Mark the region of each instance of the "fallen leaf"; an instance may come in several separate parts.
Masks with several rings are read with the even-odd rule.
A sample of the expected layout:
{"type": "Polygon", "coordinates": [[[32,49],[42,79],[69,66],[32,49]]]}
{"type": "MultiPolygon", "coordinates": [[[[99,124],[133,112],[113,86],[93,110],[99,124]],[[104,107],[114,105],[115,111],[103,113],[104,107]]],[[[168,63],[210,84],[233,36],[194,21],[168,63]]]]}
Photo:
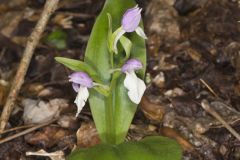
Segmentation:
{"type": "Polygon", "coordinates": [[[2,104],[3,106],[7,97],[7,93],[9,89],[9,85],[8,82],[4,81],[5,80],[0,79],[0,107],[2,104]]]}
{"type": "Polygon", "coordinates": [[[36,133],[28,134],[24,137],[27,143],[31,144],[32,145],[42,146],[44,148],[49,148],[55,145],[61,141],[62,141],[63,138],[68,136],[72,133],[70,131],[63,129],[59,127],[53,126],[48,126],[37,132],[36,133]]]}
{"type": "Polygon", "coordinates": [[[100,143],[100,140],[98,135],[97,132],[96,128],[93,122],[90,122],[86,123],[82,123],[81,127],[78,130],[76,134],[77,136],[77,145],[83,147],[91,147],[96,145],[100,143]]]}
{"type": "Polygon", "coordinates": [[[64,99],[53,99],[48,102],[35,100],[31,99],[24,99],[22,102],[23,107],[24,105],[24,110],[23,119],[25,124],[37,124],[44,123],[55,118],[59,117],[59,115],[62,109],[66,106],[68,106],[67,101],[64,99]]]}
{"type": "Polygon", "coordinates": [[[163,117],[165,113],[165,107],[161,105],[157,104],[151,103],[146,96],[143,96],[143,97],[140,104],[141,109],[144,114],[148,119],[156,121],[162,121],[163,117]]]}
{"type": "Polygon", "coordinates": [[[64,115],[60,117],[57,122],[62,128],[73,129],[77,129],[79,128],[79,124],[76,117],[74,116],[76,115],[64,115]]]}
{"type": "Polygon", "coordinates": [[[182,147],[185,151],[193,151],[194,149],[193,145],[182,137],[182,136],[173,129],[168,127],[162,127],[160,131],[162,135],[166,136],[170,138],[176,139],[177,141],[182,147]]]}

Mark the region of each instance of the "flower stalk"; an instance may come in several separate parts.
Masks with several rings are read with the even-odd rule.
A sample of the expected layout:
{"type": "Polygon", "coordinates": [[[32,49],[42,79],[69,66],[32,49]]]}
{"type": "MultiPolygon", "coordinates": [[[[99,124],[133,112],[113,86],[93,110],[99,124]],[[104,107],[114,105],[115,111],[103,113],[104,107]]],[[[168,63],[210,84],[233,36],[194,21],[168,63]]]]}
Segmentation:
{"type": "Polygon", "coordinates": [[[115,114],[114,116],[115,110],[114,111],[115,105],[115,96],[114,91],[115,93],[116,82],[120,74],[116,72],[115,72],[112,77],[112,79],[110,89],[110,93],[107,99],[106,112],[107,128],[107,132],[108,142],[111,144],[116,144],[116,140],[115,123],[115,114]]]}

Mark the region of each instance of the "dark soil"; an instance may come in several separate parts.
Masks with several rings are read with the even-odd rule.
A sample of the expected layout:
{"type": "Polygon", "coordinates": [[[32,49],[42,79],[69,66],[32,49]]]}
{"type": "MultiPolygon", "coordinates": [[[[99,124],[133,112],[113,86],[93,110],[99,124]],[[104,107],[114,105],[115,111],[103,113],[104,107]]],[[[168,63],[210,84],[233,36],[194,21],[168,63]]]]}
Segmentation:
{"type": "MultiPolygon", "coordinates": [[[[147,44],[148,58],[148,64],[146,76],[147,89],[129,132],[127,139],[138,140],[148,135],[163,135],[176,139],[181,145],[184,151],[183,160],[240,160],[240,143],[224,126],[201,107],[202,100],[207,100],[216,112],[240,134],[240,19],[240,2],[236,0],[175,0],[151,0],[147,1],[138,0],[139,6],[143,8],[145,30],[148,36],[147,44]]],[[[26,157],[25,152],[30,151],[37,151],[41,149],[51,152],[62,150],[66,155],[70,153],[75,144],[84,147],[92,146],[100,142],[93,124],[89,107],[85,107],[78,119],[74,119],[75,111],[74,101],[75,95],[67,78],[71,71],[54,61],[54,56],[60,56],[78,59],[82,59],[90,33],[96,17],[101,10],[104,0],[62,0],[57,10],[52,17],[37,48],[31,63],[15,108],[9,121],[8,128],[12,128],[24,125],[23,118],[23,100],[30,99],[47,102],[57,98],[66,100],[67,105],[61,113],[63,118],[56,123],[47,126],[26,135],[0,145],[0,160],[35,159],[45,159],[32,156],[26,157]],[[64,45],[58,46],[54,42],[47,39],[49,35],[57,31],[61,35],[57,42],[64,45]]],[[[13,78],[16,72],[27,39],[38,19],[45,1],[41,0],[0,0],[0,110],[2,110],[13,78]]],[[[22,130],[17,130],[1,135],[1,139],[15,134],[22,130]]]]}

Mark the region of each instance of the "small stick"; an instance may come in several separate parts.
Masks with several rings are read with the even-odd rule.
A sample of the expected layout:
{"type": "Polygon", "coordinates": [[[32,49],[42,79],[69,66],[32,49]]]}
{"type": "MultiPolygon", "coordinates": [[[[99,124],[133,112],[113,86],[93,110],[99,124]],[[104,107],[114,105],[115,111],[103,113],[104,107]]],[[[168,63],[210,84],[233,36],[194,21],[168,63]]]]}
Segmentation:
{"type": "Polygon", "coordinates": [[[31,124],[30,125],[20,126],[13,128],[7,129],[1,132],[0,131],[0,135],[3,134],[14,131],[21,129],[29,128],[35,126],[31,124]]]}
{"type": "Polygon", "coordinates": [[[61,150],[49,153],[42,149],[36,152],[26,152],[26,156],[33,156],[31,155],[38,156],[43,156],[48,157],[52,160],[65,160],[64,156],[64,152],[61,150]]]}
{"type": "Polygon", "coordinates": [[[52,123],[58,119],[54,119],[50,121],[42,124],[40,124],[31,128],[25,130],[16,134],[10,136],[0,140],[0,144],[4,143],[19,137],[29,133],[33,131],[43,127],[52,123]]]}
{"type": "Polygon", "coordinates": [[[203,109],[209,113],[220,122],[221,122],[226,129],[232,134],[240,141],[240,135],[235,131],[237,130],[235,130],[221,117],[214,109],[210,107],[210,105],[207,100],[202,100],[201,105],[203,109]]]}
{"type": "Polygon", "coordinates": [[[200,79],[201,83],[203,83],[207,88],[215,97],[219,98],[219,97],[211,87],[202,79],[200,79]]]}
{"type": "Polygon", "coordinates": [[[14,105],[22,85],[24,82],[24,78],[26,74],[28,68],[35,49],[39,41],[48,21],[53,12],[56,10],[59,0],[47,0],[44,7],[43,11],[38,22],[30,36],[26,45],[26,47],[24,51],[23,56],[19,65],[18,70],[14,79],[5,105],[3,111],[1,115],[0,124],[0,132],[4,130],[11,114],[14,105]]]}
{"type": "Polygon", "coordinates": [[[53,157],[57,157],[64,156],[64,155],[63,151],[58,151],[50,153],[46,152],[47,151],[40,149],[42,150],[40,150],[36,152],[26,152],[26,155],[29,156],[33,155],[36,156],[44,156],[53,157]]]}

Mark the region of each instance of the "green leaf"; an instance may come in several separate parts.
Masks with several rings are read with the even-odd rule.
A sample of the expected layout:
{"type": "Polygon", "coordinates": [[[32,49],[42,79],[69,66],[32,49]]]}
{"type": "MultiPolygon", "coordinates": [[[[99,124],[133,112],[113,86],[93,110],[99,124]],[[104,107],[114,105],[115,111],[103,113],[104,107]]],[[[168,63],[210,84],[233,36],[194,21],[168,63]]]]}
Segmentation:
{"type": "MultiPolygon", "coordinates": [[[[112,18],[110,14],[108,13],[107,12],[108,20],[108,25],[109,23],[108,32],[108,47],[109,51],[113,52],[117,52],[113,50],[113,44],[115,39],[117,35],[122,29],[121,27],[117,29],[113,34],[112,31],[112,18]]],[[[132,46],[132,43],[127,37],[123,36],[120,39],[120,43],[121,43],[125,51],[126,55],[125,60],[129,58],[132,46]]]]}
{"type": "Polygon", "coordinates": [[[68,58],[60,57],[55,57],[55,60],[60,63],[64,65],[70,69],[74,71],[82,71],[88,73],[92,79],[96,82],[100,83],[102,82],[98,76],[97,77],[97,73],[95,69],[86,63],[81,61],[68,58]]]}
{"type": "Polygon", "coordinates": [[[52,32],[47,36],[45,40],[46,42],[47,43],[60,50],[65,49],[66,49],[67,45],[66,43],[67,39],[67,35],[64,31],[60,29],[56,29],[56,30],[52,32]]]}
{"type": "MultiPolygon", "coordinates": [[[[123,81],[126,75],[122,73],[116,81],[115,86],[111,92],[111,97],[106,97],[94,90],[91,90],[89,100],[92,114],[99,134],[102,142],[109,143],[119,143],[123,142],[127,133],[132,120],[138,105],[132,103],[129,99],[127,95],[127,91],[123,85],[123,81]],[[113,101],[110,107],[109,105],[109,99],[113,101]],[[111,112],[112,116],[108,113],[111,112]],[[113,126],[116,128],[111,128],[113,126]],[[108,108],[112,107],[112,109],[108,108]]],[[[121,19],[123,15],[126,10],[135,6],[136,4],[134,0],[106,0],[104,7],[101,12],[96,21],[91,34],[87,47],[84,61],[88,64],[95,68],[101,80],[103,80],[104,84],[110,85],[112,76],[110,72],[112,68],[111,61],[111,53],[109,53],[108,44],[109,29],[109,25],[108,12],[112,18],[112,30],[117,30],[121,25],[121,19]]],[[[144,75],[146,66],[146,54],[145,41],[134,32],[128,34],[128,38],[132,43],[132,49],[128,55],[130,55],[130,58],[135,58],[140,60],[144,64],[144,68],[140,71],[139,76],[144,79],[144,75]]],[[[123,57],[118,55],[125,55],[124,50],[120,53],[114,57],[115,62],[121,62],[123,57]]],[[[122,64],[114,64],[114,67],[121,67],[122,64]]]]}
{"type": "Polygon", "coordinates": [[[96,72],[91,66],[84,62],[77,60],[68,58],[60,57],[55,57],[55,60],[60,63],[64,65],[70,69],[74,71],[82,71],[93,74],[96,74],[96,72]]]}
{"type": "Polygon", "coordinates": [[[98,92],[106,97],[110,96],[109,95],[109,90],[110,92],[109,88],[104,87],[100,86],[96,86],[92,89],[94,89],[98,92]]]}
{"type": "Polygon", "coordinates": [[[74,152],[66,159],[69,160],[180,160],[182,156],[182,154],[181,147],[176,142],[176,141],[165,137],[155,136],[151,137],[148,137],[138,142],[131,142],[123,143],[118,145],[102,144],[96,146],[89,149],[81,149],[74,152]]]}
{"type": "Polygon", "coordinates": [[[107,12],[108,20],[108,42],[107,40],[108,46],[108,48],[111,52],[112,50],[112,44],[111,46],[112,42],[112,18],[110,14],[108,13],[107,12]]]}
{"type": "Polygon", "coordinates": [[[127,37],[123,36],[120,38],[120,43],[121,43],[125,51],[126,55],[125,60],[127,60],[130,56],[131,51],[132,47],[132,43],[127,37]]]}
{"type": "Polygon", "coordinates": [[[110,50],[110,51],[115,52],[113,53],[118,54],[118,49],[116,48],[114,48],[114,42],[118,34],[123,31],[122,27],[119,27],[111,36],[109,40],[110,48],[109,46],[110,50]]]}

